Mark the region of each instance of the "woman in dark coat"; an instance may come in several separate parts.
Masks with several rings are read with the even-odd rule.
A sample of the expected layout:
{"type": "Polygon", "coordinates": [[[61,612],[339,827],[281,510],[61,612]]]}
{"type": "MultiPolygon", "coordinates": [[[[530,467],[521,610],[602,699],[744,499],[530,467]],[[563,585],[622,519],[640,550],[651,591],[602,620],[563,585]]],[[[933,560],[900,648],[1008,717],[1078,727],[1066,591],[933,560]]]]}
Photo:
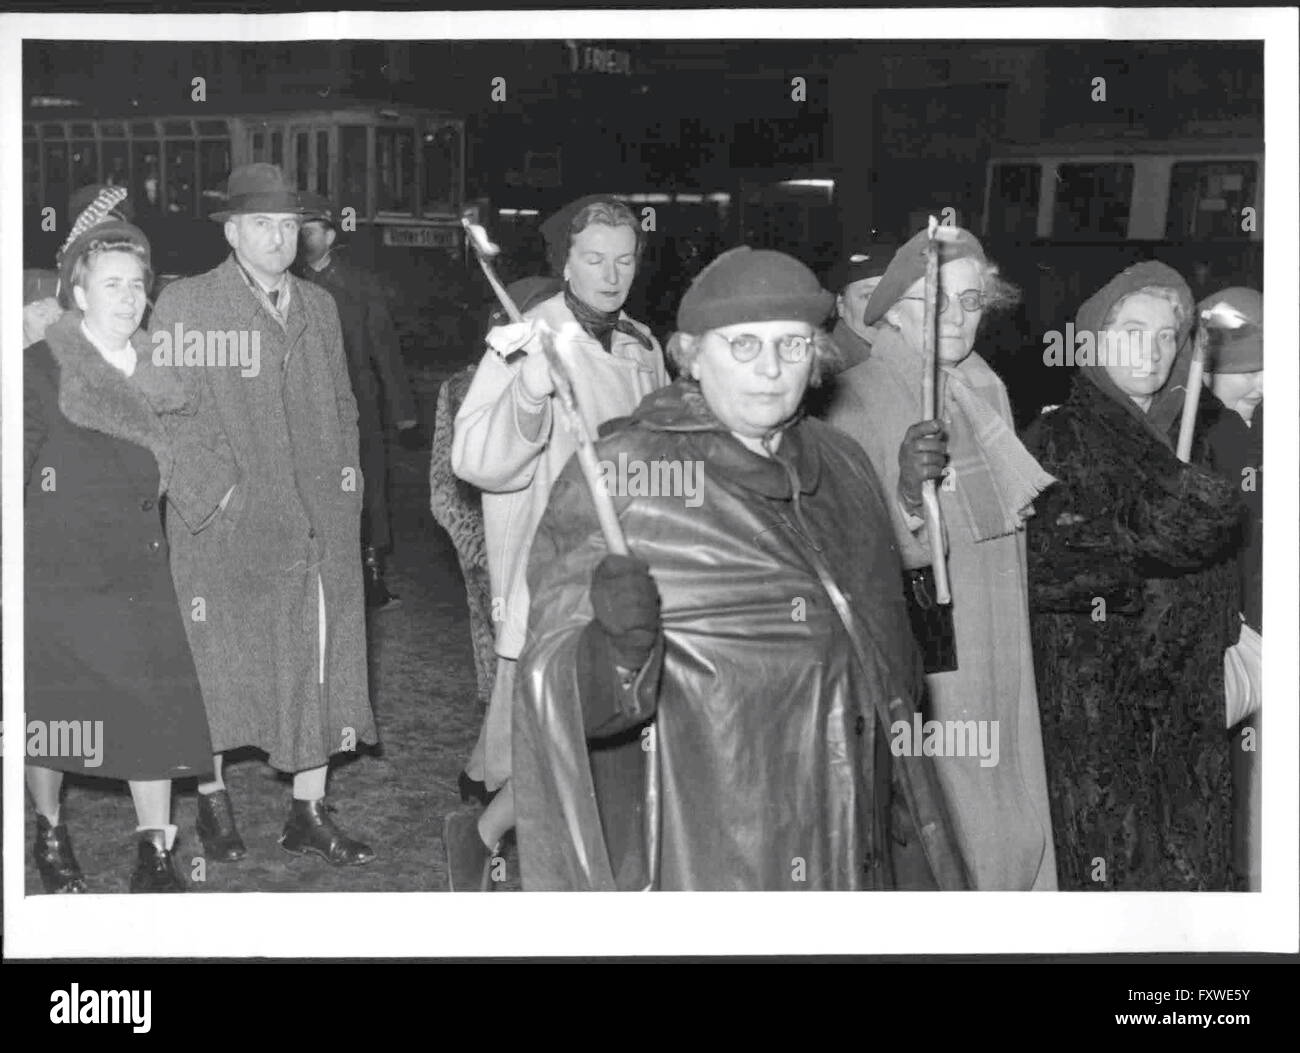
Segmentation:
{"type": "Polygon", "coordinates": [[[575,457],[559,475],[534,539],[528,570],[531,611],[514,710],[514,766],[522,879],[527,889],[821,890],[898,887],[893,854],[904,843],[929,864],[930,887],[966,888],[967,880],[928,757],[898,747],[897,722],[910,726],[920,686],[919,664],[898,582],[902,573],[881,486],[861,448],[835,428],[801,416],[802,399],[832,345],[817,329],[832,301],[805,265],[780,253],[740,248],[722,255],[700,274],[682,301],[671,349],[684,373],[680,380],[645,397],[632,417],[609,423],[596,449],[632,556],[610,555],[575,457]]]}
{"type": "Polygon", "coordinates": [[[171,448],[160,417],[187,409],[177,378],[152,366],[149,345],[138,330],[151,280],[148,242],[137,228],[109,217],[93,225],[114,203],[111,191],[88,210],[61,258],[61,298],[68,309],[25,354],[25,513],[27,782],[37,810],[36,862],[47,892],[84,892],[85,884],[59,811],[64,771],[129,781],[139,823],[138,861],[130,881],[131,892],[181,892],[186,888],[171,859],[176,830],[170,821],[170,780],[211,771],[211,746],[203,705],[171,575],[160,504],[169,487],[182,487],[211,467],[197,451],[171,448]]]}
{"type": "Polygon", "coordinates": [[[1150,260],[1124,270],[1082,306],[1075,322],[1076,341],[1091,340],[1107,364],[1091,364],[1080,343],[1081,364],[1066,402],[1034,423],[1025,444],[1060,482],[1048,490],[1029,529],[1032,631],[1059,879],[1061,889],[1192,890],[1232,888],[1230,741],[1225,727],[1224,650],[1238,639],[1239,586],[1235,561],[1242,509],[1237,488],[1214,473],[1206,431],[1221,406],[1206,392],[1189,465],[1173,454],[1189,361],[1193,306],[1188,286],[1175,271],[1150,260]]]}

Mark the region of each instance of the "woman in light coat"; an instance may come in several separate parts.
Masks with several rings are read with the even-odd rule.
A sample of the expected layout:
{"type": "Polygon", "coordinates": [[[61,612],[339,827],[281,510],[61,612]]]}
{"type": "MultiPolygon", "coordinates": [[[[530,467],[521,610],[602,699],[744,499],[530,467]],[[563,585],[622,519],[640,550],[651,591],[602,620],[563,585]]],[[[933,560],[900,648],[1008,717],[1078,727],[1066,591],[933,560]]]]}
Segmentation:
{"type": "Polygon", "coordinates": [[[997,753],[939,757],[938,774],[977,890],[1055,889],[1056,877],[1027,606],[1027,577],[1024,523],[1034,498],[1052,481],[1016,438],[1005,385],[972,347],[984,312],[1011,296],[974,236],[962,229],[955,241],[941,243],[937,313],[941,420],[922,420],[925,231],[899,249],[867,306],[864,321],[878,331],[870,359],[840,375],[828,419],[860,441],[884,482],[905,569],[930,565],[930,545],[920,501],[923,480],[943,477],[939,488],[951,585],[956,668],[927,674],[928,717],[955,728],[974,726],[997,753]]]}
{"type": "Polygon", "coordinates": [[[449,883],[454,891],[486,888],[490,858],[502,835],[514,825],[514,801],[509,786],[515,665],[523,646],[529,603],[525,574],[533,535],[556,478],[576,448],[574,437],[559,420],[550,368],[541,349],[541,330],[564,334],[577,402],[591,434],[606,420],[631,413],[644,396],[668,381],[661,348],[647,329],[621,311],[635,277],[642,246],[641,228],[632,212],[618,201],[598,196],[574,202],[544,224],[553,268],[564,277],[565,288],[527,312],[524,325],[494,328],[488,335],[488,347],[456,419],[451,462],[456,475],[483,490],[484,526],[495,616],[498,666],[488,713],[467,772],[469,779],[482,779],[485,791],[502,790],[480,816],[463,810],[447,817],[444,827],[449,883]]]}

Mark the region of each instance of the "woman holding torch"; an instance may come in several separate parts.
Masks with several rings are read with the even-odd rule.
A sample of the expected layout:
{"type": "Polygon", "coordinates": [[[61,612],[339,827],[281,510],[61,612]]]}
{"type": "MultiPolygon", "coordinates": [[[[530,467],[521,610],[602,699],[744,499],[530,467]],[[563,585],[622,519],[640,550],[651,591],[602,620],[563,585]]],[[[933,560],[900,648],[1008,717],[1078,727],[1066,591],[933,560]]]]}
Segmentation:
{"type": "Polygon", "coordinates": [[[607,419],[630,413],[646,394],[668,383],[662,352],[650,332],[621,311],[636,274],[643,244],[641,227],[627,206],[610,197],[592,196],[568,205],[543,225],[553,267],[565,287],[526,312],[522,322],[489,332],[489,345],[455,420],[451,467],[459,478],[483,490],[483,519],[496,627],[497,669],[486,719],[462,784],[462,792],[481,781],[484,795],[500,790],[481,814],[469,810],[454,813],[443,823],[449,882],[453,892],[491,887],[486,880],[492,850],[514,823],[514,799],[508,782],[511,769],[511,716],[517,659],[523,644],[529,605],[525,572],[534,532],[557,476],[575,451],[575,438],[554,410],[555,381],[543,346],[549,335],[563,331],[578,405],[590,432],[607,419]]]}
{"type": "Polygon", "coordinates": [[[1124,270],[1082,305],[1074,324],[1080,366],[1067,401],[1035,422],[1025,440],[1042,464],[1060,480],[1043,501],[1029,534],[1033,636],[1060,886],[1065,889],[1190,890],[1232,888],[1230,739],[1225,726],[1224,651],[1239,638],[1240,589],[1235,560],[1243,511],[1238,486],[1217,475],[1207,432],[1223,409],[1210,392],[1202,392],[1187,464],[1174,454],[1192,357],[1193,302],[1186,282],[1165,264],[1148,260],[1124,270]]]}
{"type": "Polygon", "coordinates": [[[945,755],[937,760],[938,773],[977,890],[1055,889],[1055,870],[1029,633],[1024,523],[1033,501],[1052,480],[1015,437],[1006,387],[973,347],[985,313],[1014,301],[1014,291],[986,258],[976,237],[958,227],[919,232],[896,253],[865,309],[865,322],[877,332],[870,358],[840,375],[828,418],[862,445],[885,485],[893,532],[919,604],[937,599],[925,567],[934,569],[933,586],[950,579],[951,607],[932,606],[931,615],[949,609],[956,656],[929,641],[927,716],[954,728],[974,726],[998,744],[999,758],[945,755]],[[923,483],[935,480],[942,516],[938,538],[923,504],[923,483]],[[926,373],[938,380],[937,412],[926,412],[926,373]],[[938,253],[937,289],[927,281],[927,248],[938,253]],[[926,341],[927,318],[937,327],[936,338],[926,341]],[[927,344],[935,348],[931,371],[927,369],[927,344]]]}
{"type": "Polygon", "coordinates": [[[669,349],[683,376],[644,399],[630,418],[607,425],[596,449],[602,461],[650,468],[687,485],[620,489],[610,497],[588,483],[575,457],[558,478],[534,540],[528,574],[532,603],[515,711],[515,781],[522,876],[528,890],[733,890],[896,888],[894,850],[910,843],[933,888],[968,887],[927,757],[891,755],[891,727],[913,720],[920,673],[898,582],[901,571],[881,487],[861,449],[835,429],[801,414],[805,393],[818,379],[834,346],[821,328],[833,301],[804,264],[782,253],[737,248],[704,268],[682,300],[669,349]],[[616,530],[602,522],[601,505],[615,513],[616,530]]]}

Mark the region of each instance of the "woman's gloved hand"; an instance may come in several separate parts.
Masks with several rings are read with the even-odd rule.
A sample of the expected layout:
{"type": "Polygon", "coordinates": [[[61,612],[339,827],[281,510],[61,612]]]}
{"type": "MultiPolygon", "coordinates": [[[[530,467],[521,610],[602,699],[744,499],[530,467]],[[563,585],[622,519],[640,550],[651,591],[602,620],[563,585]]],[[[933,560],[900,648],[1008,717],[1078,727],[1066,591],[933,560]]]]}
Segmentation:
{"type": "Polygon", "coordinates": [[[660,629],[660,595],[647,563],[632,556],[610,554],[605,556],[593,571],[590,593],[594,617],[592,622],[604,633],[617,663],[625,669],[636,670],[644,665],[655,645],[660,629]]]}
{"type": "Polygon", "coordinates": [[[915,422],[907,431],[900,446],[898,457],[900,472],[898,485],[899,497],[908,508],[918,508],[922,503],[922,485],[925,480],[941,478],[947,459],[947,438],[940,420],[915,422]]]}

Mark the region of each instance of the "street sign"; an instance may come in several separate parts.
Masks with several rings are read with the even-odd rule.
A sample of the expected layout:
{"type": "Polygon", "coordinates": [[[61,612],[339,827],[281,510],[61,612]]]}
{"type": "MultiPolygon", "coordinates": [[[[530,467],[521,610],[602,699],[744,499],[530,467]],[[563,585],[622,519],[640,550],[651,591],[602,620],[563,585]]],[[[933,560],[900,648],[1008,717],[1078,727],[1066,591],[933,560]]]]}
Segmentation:
{"type": "Polygon", "coordinates": [[[445,248],[456,249],[459,245],[459,231],[452,227],[438,227],[418,225],[384,225],[383,230],[383,242],[384,246],[430,248],[445,248]]]}

